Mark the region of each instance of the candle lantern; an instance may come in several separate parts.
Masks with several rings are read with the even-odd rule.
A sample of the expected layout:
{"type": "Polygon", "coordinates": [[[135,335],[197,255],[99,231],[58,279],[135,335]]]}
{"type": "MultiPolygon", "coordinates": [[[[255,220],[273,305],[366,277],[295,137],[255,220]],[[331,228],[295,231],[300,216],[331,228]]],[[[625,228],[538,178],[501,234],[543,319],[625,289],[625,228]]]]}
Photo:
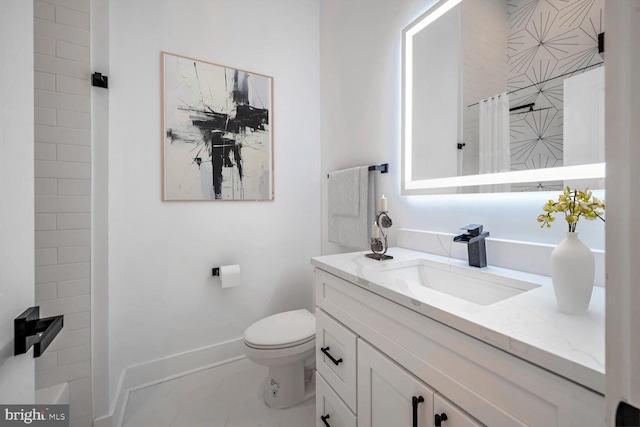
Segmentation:
{"type": "Polygon", "coordinates": [[[383,229],[392,227],[392,221],[388,214],[387,207],[387,200],[384,195],[380,199],[380,211],[377,212],[375,221],[372,227],[371,246],[372,253],[366,254],[366,257],[372,258],[378,260],[383,260],[392,259],[392,256],[386,254],[388,248],[387,237],[383,229]]]}

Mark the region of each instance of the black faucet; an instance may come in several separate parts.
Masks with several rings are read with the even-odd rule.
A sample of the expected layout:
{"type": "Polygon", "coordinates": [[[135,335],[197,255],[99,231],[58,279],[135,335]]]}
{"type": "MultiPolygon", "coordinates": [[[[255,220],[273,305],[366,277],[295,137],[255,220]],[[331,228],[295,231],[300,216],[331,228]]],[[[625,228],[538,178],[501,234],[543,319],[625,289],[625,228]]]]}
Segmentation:
{"type": "Polygon", "coordinates": [[[485,239],[489,234],[489,232],[483,232],[483,226],[478,224],[471,224],[460,229],[468,231],[466,233],[453,238],[453,242],[462,242],[467,244],[469,265],[472,266],[482,268],[487,266],[486,254],[485,239]]]}

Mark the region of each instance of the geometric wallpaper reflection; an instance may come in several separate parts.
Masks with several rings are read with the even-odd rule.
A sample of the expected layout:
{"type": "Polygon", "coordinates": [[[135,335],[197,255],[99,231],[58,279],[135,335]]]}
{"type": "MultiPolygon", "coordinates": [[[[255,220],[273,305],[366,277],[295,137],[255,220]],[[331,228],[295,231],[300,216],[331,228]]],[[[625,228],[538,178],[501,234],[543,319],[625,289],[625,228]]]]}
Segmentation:
{"type": "MultiPolygon", "coordinates": [[[[563,166],[563,79],[582,72],[585,67],[593,68],[604,61],[598,53],[598,34],[604,32],[603,0],[507,0],[507,10],[509,14],[508,59],[508,86],[511,108],[534,103],[533,112],[528,109],[513,111],[510,116],[511,142],[511,170],[518,170],[563,166]]],[[[534,184],[524,184],[512,189],[516,191],[561,190],[562,182],[534,184]]]]}

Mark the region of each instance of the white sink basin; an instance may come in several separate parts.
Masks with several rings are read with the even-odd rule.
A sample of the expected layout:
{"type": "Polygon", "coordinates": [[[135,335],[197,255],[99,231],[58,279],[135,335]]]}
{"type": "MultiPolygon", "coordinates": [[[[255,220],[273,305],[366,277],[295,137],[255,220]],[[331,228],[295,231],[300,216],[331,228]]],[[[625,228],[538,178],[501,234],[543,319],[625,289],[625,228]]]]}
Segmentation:
{"type": "Polygon", "coordinates": [[[380,274],[380,278],[386,282],[397,283],[403,285],[414,284],[480,305],[486,306],[520,294],[539,287],[540,285],[486,272],[480,269],[460,267],[421,259],[408,262],[392,263],[369,268],[380,274]]]}

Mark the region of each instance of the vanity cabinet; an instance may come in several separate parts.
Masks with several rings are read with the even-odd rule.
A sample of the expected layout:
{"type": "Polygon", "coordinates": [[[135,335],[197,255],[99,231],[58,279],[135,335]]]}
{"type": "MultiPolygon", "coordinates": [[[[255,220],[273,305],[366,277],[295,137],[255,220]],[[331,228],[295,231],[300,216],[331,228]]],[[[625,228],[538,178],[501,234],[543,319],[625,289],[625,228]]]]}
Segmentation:
{"type": "Polygon", "coordinates": [[[355,414],[353,413],[336,393],[327,383],[319,372],[316,373],[316,427],[357,427],[357,422],[355,414]]]}
{"type": "MultiPolygon", "coordinates": [[[[355,284],[316,267],[315,278],[317,333],[317,427],[358,426],[453,426],[604,426],[604,400],[603,396],[437,321],[390,300],[368,289],[366,283],[355,284]]],[[[408,304],[422,304],[411,300],[408,304]]]]}
{"type": "Polygon", "coordinates": [[[356,412],[356,364],[357,360],[356,345],[357,335],[322,311],[317,309],[316,314],[316,367],[318,372],[335,390],[351,411],[356,412]]]}
{"type": "Polygon", "coordinates": [[[482,425],[416,377],[363,340],[358,341],[358,426],[382,427],[387,426],[414,426],[418,427],[437,426],[478,427],[482,425]]]}

